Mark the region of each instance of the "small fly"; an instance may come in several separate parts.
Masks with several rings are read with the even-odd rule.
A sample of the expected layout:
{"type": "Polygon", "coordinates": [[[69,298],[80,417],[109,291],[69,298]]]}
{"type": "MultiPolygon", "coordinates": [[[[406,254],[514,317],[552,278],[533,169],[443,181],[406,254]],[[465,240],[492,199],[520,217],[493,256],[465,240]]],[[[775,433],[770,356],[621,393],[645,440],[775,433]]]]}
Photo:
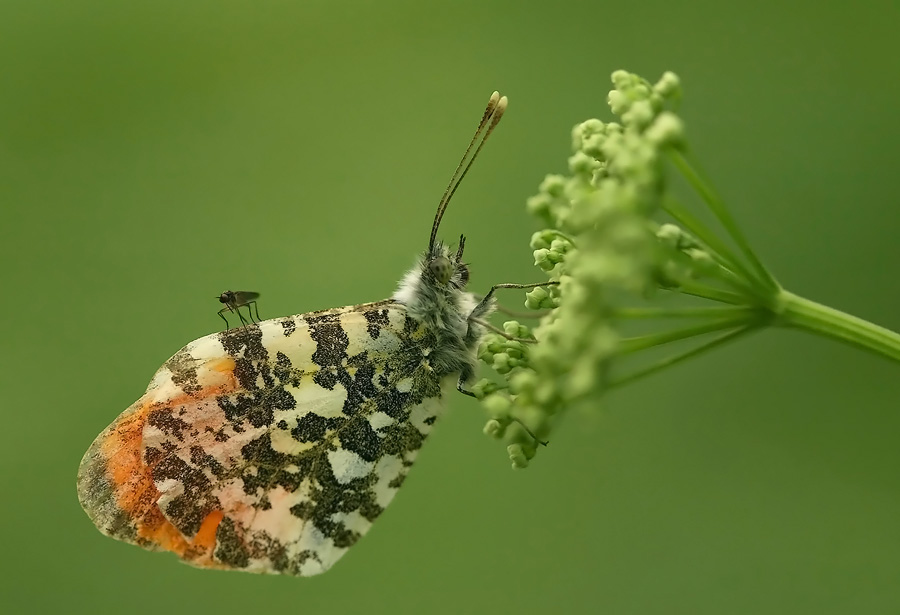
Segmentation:
{"type": "Polygon", "coordinates": [[[260,321],[256,299],[261,295],[259,293],[250,291],[225,291],[216,298],[225,306],[219,310],[218,314],[226,323],[226,331],[230,326],[227,319],[222,312],[227,311],[237,313],[243,325],[247,325],[247,322],[240,311],[240,307],[247,307],[251,322],[253,322],[253,314],[251,311],[251,306],[256,310],[256,322],[260,321]]]}

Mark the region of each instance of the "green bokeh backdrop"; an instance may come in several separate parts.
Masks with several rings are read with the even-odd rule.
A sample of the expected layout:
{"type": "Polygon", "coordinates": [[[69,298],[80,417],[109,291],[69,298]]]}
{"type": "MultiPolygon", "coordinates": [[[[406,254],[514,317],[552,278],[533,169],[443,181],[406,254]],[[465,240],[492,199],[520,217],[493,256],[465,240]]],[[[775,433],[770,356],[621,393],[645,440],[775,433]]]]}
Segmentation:
{"type": "Polygon", "coordinates": [[[260,312],[268,317],[385,298],[426,241],[434,207],[491,90],[509,95],[510,110],[445,219],[444,237],[466,232],[475,290],[499,281],[537,280],[526,241],[534,227],[523,205],[545,173],[564,170],[571,125],[593,115],[605,118],[609,72],[622,67],[654,79],[669,68],[681,75],[687,95],[683,111],[692,144],[766,262],[791,290],[899,329],[897,164],[900,159],[900,11],[896,2],[674,2],[376,1],[0,1],[0,283],[4,297],[0,369],[1,610],[10,613],[557,613],[894,613],[900,611],[900,370],[883,359],[799,333],[772,330],[621,391],[595,410],[571,415],[529,470],[511,472],[503,447],[480,434],[485,415],[474,401],[456,398],[396,501],[367,537],[324,577],[301,579],[200,571],[100,536],[79,508],[73,484],[78,461],[95,434],[141,394],[157,366],[186,342],[220,328],[213,296],[228,288],[261,290],[260,312]]]}

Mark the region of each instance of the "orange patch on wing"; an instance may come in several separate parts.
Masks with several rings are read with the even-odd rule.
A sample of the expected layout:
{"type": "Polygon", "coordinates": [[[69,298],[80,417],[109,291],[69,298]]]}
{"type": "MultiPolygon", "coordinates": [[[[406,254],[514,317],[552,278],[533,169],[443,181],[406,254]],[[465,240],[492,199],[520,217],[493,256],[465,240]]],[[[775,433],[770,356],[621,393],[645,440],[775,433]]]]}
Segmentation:
{"type": "Polygon", "coordinates": [[[193,540],[193,545],[207,550],[212,550],[215,546],[215,538],[218,527],[224,517],[224,513],[219,510],[210,513],[205,517],[198,531],[193,540]]]}
{"type": "Polygon", "coordinates": [[[138,401],[140,407],[130,414],[120,418],[101,445],[101,450],[107,464],[106,471],[114,490],[117,504],[134,522],[138,538],[161,548],[175,553],[195,565],[214,567],[219,566],[212,558],[217,528],[225,515],[220,511],[215,511],[207,515],[193,541],[186,539],[165,517],[157,505],[160,494],[153,481],[150,468],[144,464],[142,456],[143,429],[150,412],[161,407],[169,408],[196,403],[200,400],[230,392],[238,386],[233,375],[234,361],[228,357],[207,364],[210,369],[225,376],[224,382],[217,377],[203,379],[218,381],[192,395],[185,394],[170,398],[164,402],[138,401]]]}
{"type": "Polygon", "coordinates": [[[230,357],[224,357],[219,359],[213,360],[206,363],[207,368],[213,371],[219,372],[228,376],[231,378],[232,384],[234,381],[233,372],[235,365],[235,361],[230,357]]]}
{"type": "Polygon", "coordinates": [[[101,450],[107,461],[107,474],[115,487],[117,504],[133,518],[139,519],[149,506],[154,506],[159,494],[149,477],[141,458],[142,432],[151,404],[144,404],[134,412],[117,421],[114,428],[101,445],[101,450]],[[155,496],[151,502],[149,496],[155,496]]]}

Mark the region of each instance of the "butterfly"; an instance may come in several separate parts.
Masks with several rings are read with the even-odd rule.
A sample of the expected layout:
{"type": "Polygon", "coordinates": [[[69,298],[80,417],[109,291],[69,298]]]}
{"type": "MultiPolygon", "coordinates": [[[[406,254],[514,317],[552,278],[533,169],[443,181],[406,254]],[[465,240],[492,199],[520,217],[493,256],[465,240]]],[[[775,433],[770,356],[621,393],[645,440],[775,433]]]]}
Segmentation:
{"type": "Polygon", "coordinates": [[[221,308],[217,313],[226,322],[226,328],[231,327],[223,314],[226,310],[237,313],[242,324],[247,324],[239,309],[246,306],[252,322],[253,316],[250,307],[252,306],[256,311],[256,320],[260,321],[256,299],[261,295],[259,293],[250,291],[232,291],[228,290],[220,294],[217,298],[225,307],[221,308]]]}
{"type": "MultiPolygon", "coordinates": [[[[463,262],[464,236],[454,250],[436,237],[448,204],[507,107],[507,99],[495,91],[438,207],[425,251],[388,300],[266,320],[202,337],[182,348],[157,371],[144,394],[99,435],[85,453],[78,472],[77,489],[81,505],[102,534],[149,549],[174,552],[186,562],[199,567],[308,576],[326,571],[363,536],[393,499],[442,409],[445,388],[472,395],[464,386],[474,376],[477,346],[490,325],[481,319],[492,311],[494,288],[538,285],[497,285],[479,300],[465,290],[470,272],[463,262]]],[[[225,300],[226,307],[250,302],[256,296],[245,292],[225,300]]]]}

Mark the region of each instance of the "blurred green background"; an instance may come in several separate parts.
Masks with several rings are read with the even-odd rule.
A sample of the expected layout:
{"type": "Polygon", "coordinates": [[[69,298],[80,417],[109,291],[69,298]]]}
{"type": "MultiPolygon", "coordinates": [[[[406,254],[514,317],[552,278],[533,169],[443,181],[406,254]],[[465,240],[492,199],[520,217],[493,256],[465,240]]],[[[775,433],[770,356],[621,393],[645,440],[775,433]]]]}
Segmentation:
{"type": "Polygon", "coordinates": [[[474,401],[456,397],[395,503],[363,541],[324,577],[301,579],[200,571],[100,536],[79,508],[74,483],[78,460],[96,434],[142,393],[157,366],[188,341],[221,328],[214,296],[226,289],[260,290],[263,318],[385,298],[427,240],[433,209],[492,89],[509,95],[510,111],[444,218],[443,237],[466,233],[475,291],[499,281],[539,280],[527,243],[534,226],[523,206],[546,172],[564,171],[571,125],[592,116],[608,117],[609,72],[623,67],[655,80],[667,68],[680,74],[687,94],[682,110],[694,148],[767,264],[794,291],[898,330],[900,106],[900,11],[896,2],[602,2],[240,1],[132,2],[34,0],[0,3],[0,279],[4,300],[0,368],[3,556],[0,565],[0,602],[3,612],[276,613],[893,613],[900,612],[900,370],[885,360],[800,333],[769,331],[620,391],[594,412],[571,414],[528,471],[512,472],[502,446],[480,434],[485,414],[474,401]]]}

